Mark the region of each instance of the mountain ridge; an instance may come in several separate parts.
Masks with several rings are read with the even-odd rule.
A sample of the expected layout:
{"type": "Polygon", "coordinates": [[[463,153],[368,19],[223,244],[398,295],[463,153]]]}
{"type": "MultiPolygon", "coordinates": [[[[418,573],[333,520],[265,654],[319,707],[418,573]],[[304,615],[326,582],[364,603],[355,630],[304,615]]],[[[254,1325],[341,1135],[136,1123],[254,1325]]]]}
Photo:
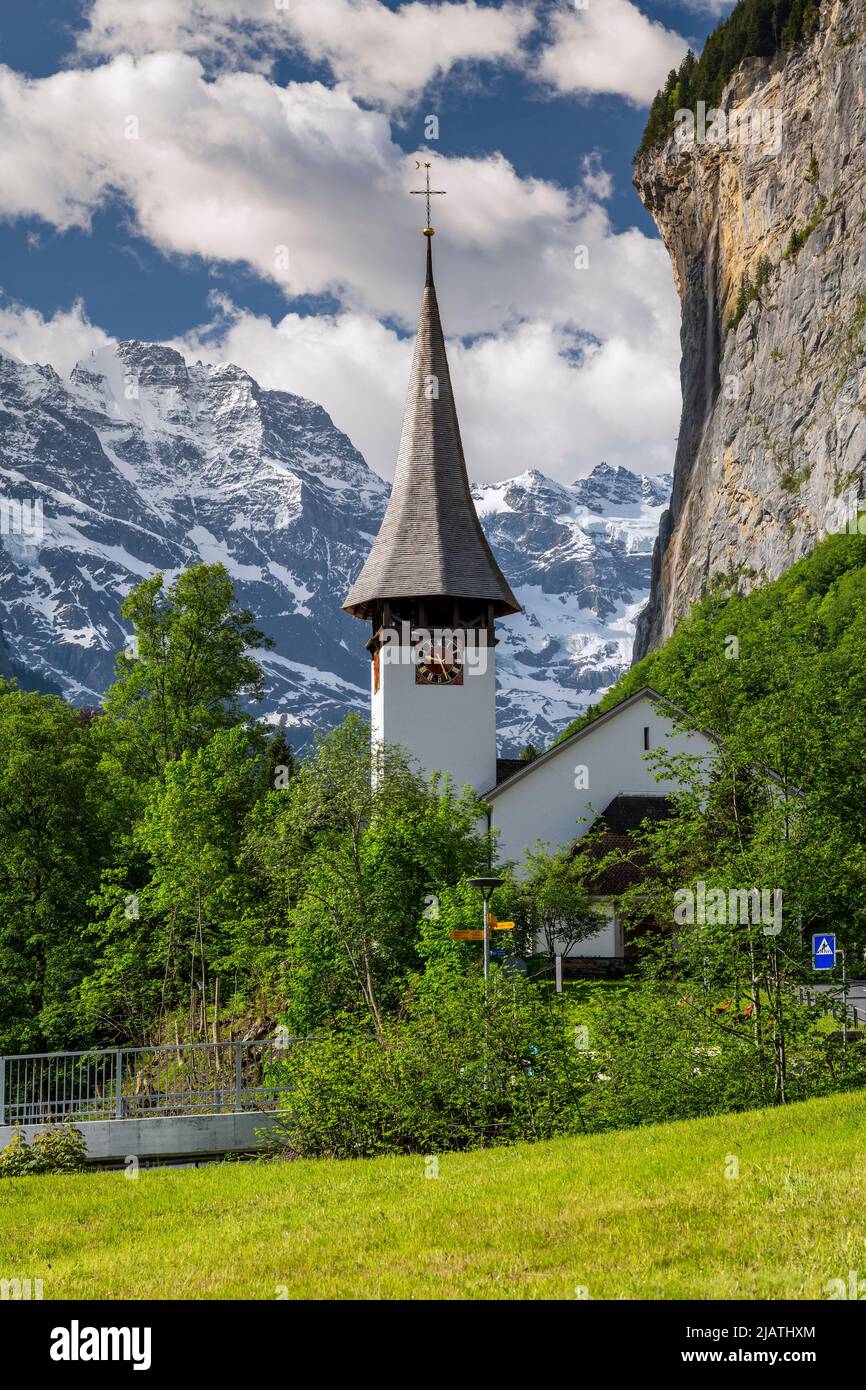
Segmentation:
{"type": "MultiPolygon", "coordinates": [[[[354,709],[368,710],[368,676],[363,627],[340,608],[381,522],[389,490],[319,404],[288,392],[266,390],[238,366],[191,364],[168,345],[131,340],[93,353],[64,380],[51,367],[33,366],[0,354],[0,495],[44,502],[44,536],[35,544],[23,535],[0,535],[0,673],[23,674],[23,683],[59,690],[76,705],[98,704],[128,634],[116,611],[132,584],[160,569],[170,577],[196,560],[222,561],[236,583],[239,598],[277,647],[260,653],[268,695],[257,713],[271,721],[285,716],[288,733],[299,744],[354,709]]],[[[535,471],[473,490],[489,541],[518,584],[524,612],[499,627],[499,723],[503,754],[549,738],[629,664],[634,615],[648,591],[651,545],[670,482],[599,464],[588,477],[565,485],[535,471]]]]}

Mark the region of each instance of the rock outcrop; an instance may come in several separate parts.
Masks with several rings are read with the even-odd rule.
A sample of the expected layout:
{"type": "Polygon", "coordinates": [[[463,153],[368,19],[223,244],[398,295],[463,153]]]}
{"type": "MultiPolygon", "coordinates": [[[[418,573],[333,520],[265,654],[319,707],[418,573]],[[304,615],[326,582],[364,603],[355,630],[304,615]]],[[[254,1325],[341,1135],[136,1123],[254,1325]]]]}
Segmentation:
{"type": "Polygon", "coordinates": [[[828,0],[815,36],[795,52],[746,61],[728,83],[719,109],[737,113],[737,130],[723,134],[707,112],[705,138],[689,143],[672,136],[639,159],[634,182],[668,248],[682,305],[682,414],[670,508],[662,518],[654,555],[650,602],[638,620],[635,660],[663,641],[717,573],[733,578],[741,591],[777,577],[828,533],[858,524],[866,532],[866,14],[862,0],[828,0]]]}

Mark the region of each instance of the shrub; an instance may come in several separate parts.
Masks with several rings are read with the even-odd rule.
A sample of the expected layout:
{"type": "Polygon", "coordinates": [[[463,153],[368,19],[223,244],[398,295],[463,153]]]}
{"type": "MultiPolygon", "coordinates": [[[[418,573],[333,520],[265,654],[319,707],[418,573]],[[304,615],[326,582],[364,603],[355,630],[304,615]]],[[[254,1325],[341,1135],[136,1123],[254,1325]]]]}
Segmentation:
{"type": "Polygon", "coordinates": [[[579,1098],[573,1081],[574,1043],[562,1000],[547,1001],[541,989],[493,968],[487,1005],[477,975],[428,979],[407,1002],[404,1017],[386,1023],[381,1041],[360,1025],[346,1019],[342,1027],[287,1054],[286,1062],[293,1091],[290,1117],[268,1138],[291,1156],[365,1157],[383,1153],[430,1153],[546,1138],[580,1130],[579,1098]]]}
{"type": "MultiPolygon", "coordinates": [[[[614,1129],[740,1111],[773,1103],[771,1039],[759,1050],[751,1017],[746,1017],[724,990],[704,989],[695,978],[678,982],[636,981],[620,991],[592,995],[577,1013],[586,1028],[587,1050],[581,1055],[575,1083],[580,1087],[583,1116],[590,1130],[614,1129]]],[[[866,1044],[854,1041],[844,1050],[822,1031],[819,1016],[791,995],[786,998],[788,1067],[787,1100],[799,1101],[866,1084],[866,1044]]]]}
{"type": "Polygon", "coordinates": [[[53,1172],[65,1173],[82,1171],[86,1161],[86,1143],[80,1130],[73,1126],[53,1126],[40,1132],[35,1137],[32,1145],[27,1142],[22,1129],[16,1127],[11,1141],[0,1153],[0,1177],[14,1177],[53,1172]]]}
{"type": "Polygon", "coordinates": [[[87,1150],[85,1138],[79,1129],[71,1125],[53,1126],[40,1132],[34,1137],[33,1148],[41,1165],[40,1171],[66,1173],[82,1171],[86,1165],[87,1150]]]}
{"type": "Polygon", "coordinates": [[[39,1171],[38,1159],[24,1136],[24,1131],[16,1125],[10,1143],[0,1151],[0,1177],[14,1177],[27,1175],[39,1171]]]}

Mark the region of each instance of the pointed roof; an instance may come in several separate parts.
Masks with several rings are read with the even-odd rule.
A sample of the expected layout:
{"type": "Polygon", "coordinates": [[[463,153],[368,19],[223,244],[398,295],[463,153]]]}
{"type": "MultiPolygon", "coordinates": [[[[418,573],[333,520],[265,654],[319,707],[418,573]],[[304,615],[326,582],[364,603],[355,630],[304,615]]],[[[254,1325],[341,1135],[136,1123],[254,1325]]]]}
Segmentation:
{"type": "Polygon", "coordinates": [[[520,607],[498,565],[481,528],[469,486],[432,271],[432,229],[427,229],[427,271],[393,488],[382,525],[365,564],[342,607],[359,618],[369,618],[377,601],[411,598],[462,598],[492,603],[497,616],[521,611],[520,607]]]}

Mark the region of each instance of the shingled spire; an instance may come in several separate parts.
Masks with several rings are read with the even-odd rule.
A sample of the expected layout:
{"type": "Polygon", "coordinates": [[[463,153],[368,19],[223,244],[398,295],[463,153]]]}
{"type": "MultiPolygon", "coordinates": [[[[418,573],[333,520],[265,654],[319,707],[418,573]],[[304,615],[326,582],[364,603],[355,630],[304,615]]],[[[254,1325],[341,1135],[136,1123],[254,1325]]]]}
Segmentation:
{"type": "Polygon", "coordinates": [[[519,612],[520,607],[498,565],[483,533],[470,491],[434,283],[432,263],[432,227],[424,228],[427,239],[427,270],[393,489],[381,528],[363,568],[344,602],[345,611],[368,620],[385,601],[412,599],[475,600],[491,606],[495,616],[519,612]]]}

